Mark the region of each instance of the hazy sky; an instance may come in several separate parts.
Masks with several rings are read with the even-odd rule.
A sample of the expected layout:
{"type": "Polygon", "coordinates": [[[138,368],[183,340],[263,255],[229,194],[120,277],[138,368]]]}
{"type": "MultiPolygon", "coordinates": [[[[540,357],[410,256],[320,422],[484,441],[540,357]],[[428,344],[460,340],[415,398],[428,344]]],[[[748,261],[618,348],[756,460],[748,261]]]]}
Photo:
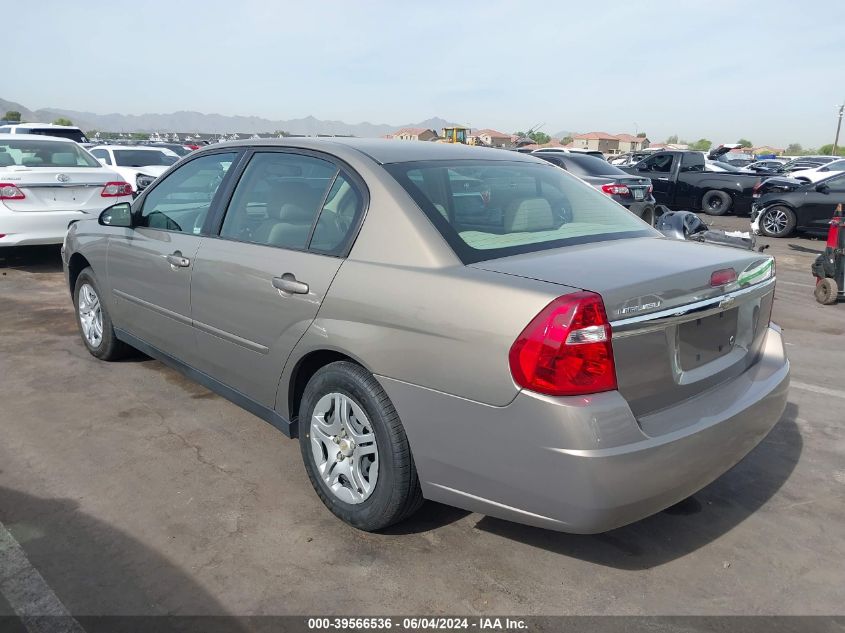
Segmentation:
{"type": "Polygon", "coordinates": [[[31,108],[56,107],[97,112],[147,113],[191,110],[287,119],[311,115],[323,119],[397,124],[437,117],[508,132],[544,122],[543,131],[647,132],[653,142],[677,132],[682,138],[732,142],[743,136],[758,144],[802,143],[806,147],[833,142],[837,105],[845,100],[845,58],[842,51],[845,0],[688,1],[460,1],[341,1],[201,0],[67,2],[30,0],[26,4],[27,28],[8,28],[3,35],[8,67],[0,96],[31,108]]]}

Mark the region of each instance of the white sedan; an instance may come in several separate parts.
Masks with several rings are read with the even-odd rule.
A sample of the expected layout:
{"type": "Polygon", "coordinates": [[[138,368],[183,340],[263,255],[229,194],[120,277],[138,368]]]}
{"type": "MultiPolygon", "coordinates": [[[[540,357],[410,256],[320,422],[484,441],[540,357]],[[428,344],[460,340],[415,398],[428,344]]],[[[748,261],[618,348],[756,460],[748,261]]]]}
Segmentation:
{"type": "Polygon", "coordinates": [[[789,177],[815,183],[831,176],[837,173],[845,171],[845,160],[837,160],[812,168],[795,171],[789,174],[789,177]]]}
{"type": "Polygon", "coordinates": [[[98,216],[103,209],[116,203],[133,200],[131,187],[116,173],[103,167],[74,141],[62,138],[23,134],[0,134],[0,247],[33,244],[47,244],[62,243],[69,224],[73,221],[98,216]]]}
{"type": "Polygon", "coordinates": [[[103,164],[120,174],[132,187],[133,191],[141,189],[153,179],[165,172],[171,165],[178,161],[179,156],[167,148],[158,148],[147,146],[113,145],[102,145],[89,150],[91,154],[103,164]],[[142,184],[139,188],[139,179],[142,184]]]}

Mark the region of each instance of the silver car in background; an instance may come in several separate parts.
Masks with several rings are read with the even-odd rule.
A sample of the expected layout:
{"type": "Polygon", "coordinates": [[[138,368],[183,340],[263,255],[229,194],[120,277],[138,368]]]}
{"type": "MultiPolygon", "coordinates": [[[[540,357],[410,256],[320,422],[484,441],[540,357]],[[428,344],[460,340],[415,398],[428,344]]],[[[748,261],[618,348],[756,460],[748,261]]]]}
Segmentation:
{"type": "Polygon", "coordinates": [[[334,514],[359,529],[377,530],[408,517],[427,498],[502,518],[561,531],[587,533],[608,530],[650,515],[691,495],[737,463],[767,434],[785,409],[790,369],[780,331],[770,320],[775,283],[774,261],[760,253],[667,239],[600,192],[536,157],[498,150],[426,143],[345,139],[292,139],[218,144],[195,152],[164,174],[132,204],[116,204],[96,220],[72,224],[62,254],[84,344],[98,359],[113,360],[133,347],[154,356],[299,439],[306,470],[318,495],[334,514]]]}

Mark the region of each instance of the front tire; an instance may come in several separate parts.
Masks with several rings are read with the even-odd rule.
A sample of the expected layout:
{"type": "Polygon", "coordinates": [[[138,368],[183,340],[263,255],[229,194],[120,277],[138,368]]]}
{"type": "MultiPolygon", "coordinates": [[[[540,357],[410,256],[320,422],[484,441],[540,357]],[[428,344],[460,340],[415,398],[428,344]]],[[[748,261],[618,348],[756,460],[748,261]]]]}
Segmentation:
{"type": "Polygon", "coordinates": [[[419,508],[423,500],[417,475],[407,438],[397,412],[379,383],[370,373],[352,362],[342,361],[329,364],[316,372],[306,385],[299,410],[299,437],[301,451],[307,474],[317,494],[329,510],[346,523],[365,531],[379,530],[405,519],[419,508]]]}
{"type": "Polygon", "coordinates": [[[732,199],[728,194],[722,191],[712,190],[705,193],[702,199],[702,210],[709,215],[720,216],[725,215],[730,209],[732,205],[732,199]]]}
{"type": "Polygon", "coordinates": [[[758,224],[761,234],[768,237],[779,238],[786,237],[792,233],[795,228],[797,221],[795,214],[790,208],[782,205],[773,205],[763,210],[758,219],[758,224]]]}
{"type": "Polygon", "coordinates": [[[130,349],[126,344],[116,338],[111,318],[107,308],[102,299],[102,294],[92,269],[88,266],[79,275],[76,281],[73,295],[76,318],[82,340],[89,352],[97,358],[106,361],[117,360],[125,356],[130,349]]]}

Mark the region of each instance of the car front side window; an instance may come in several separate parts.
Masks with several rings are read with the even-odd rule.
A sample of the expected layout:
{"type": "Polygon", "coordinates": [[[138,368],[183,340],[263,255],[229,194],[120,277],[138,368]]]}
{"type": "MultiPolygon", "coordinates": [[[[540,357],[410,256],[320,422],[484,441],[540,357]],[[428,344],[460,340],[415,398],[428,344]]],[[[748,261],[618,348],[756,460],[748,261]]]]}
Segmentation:
{"type": "Polygon", "coordinates": [[[234,153],[211,154],[194,159],[174,171],[152,189],[144,200],[136,226],[179,232],[199,234],[214,198],[228,170],[238,154],[234,153]]]}

